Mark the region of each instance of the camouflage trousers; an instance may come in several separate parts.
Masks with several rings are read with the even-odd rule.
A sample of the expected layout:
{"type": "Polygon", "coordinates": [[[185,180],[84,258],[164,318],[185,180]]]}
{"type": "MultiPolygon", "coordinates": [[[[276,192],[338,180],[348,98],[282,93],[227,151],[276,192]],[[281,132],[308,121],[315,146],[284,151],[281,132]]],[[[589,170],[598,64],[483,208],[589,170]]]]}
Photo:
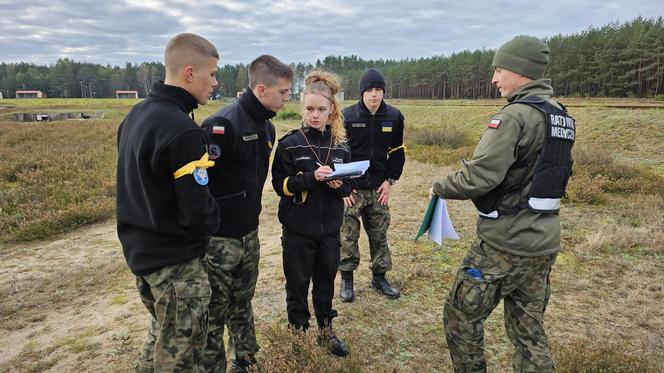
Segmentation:
{"type": "Polygon", "coordinates": [[[370,268],[374,273],[385,273],[392,268],[391,254],[387,242],[387,233],[390,223],[389,206],[379,204],[377,200],[378,194],[375,189],[362,189],[353,194],[356,203],[351,208],[345,207],[343,223],[341,229],[341,258],[339,266],[339,271],[353,271],[358,268],[360,260],[360,252],[358,242],[360,234],[360,220],[368,236],[370,257],[371,261],[370,268]]]}
{"type": "Polygon", "coordinates": [[[251,302],[254,296],[258,274],[258,268],[260,253],[260,246],[258,236],[258,229],[240,238],[222,237],[212,237],[208,245],[207,257],[209,277],[212,293],[210,304],[209,328],[207,344],[205,351],[204,366],[208,372],[224,372],[226,368],[226,360],[223,335],[225,325],[229,330],[229,342],[235,350],[235,357],[238,361],[246,356],[255,354],[259,348],[257,344],[252,306],[251,302]]]}
{"type": "Polygon", "coordinates": [[[137,276],[137,287],[142,301],[152,316],[151,324],[146,341],[140,351],[135,372],[203,372],[201,362],[207,337],[208,323],[208,306],[210,299],[210,285],[208,281],[206,264],[203,259],[197,258],[192,261],[163,268],[156,272],[143,276],[137,276]]]}
{"type": "Polygon", "coordinates": [[[538,257],[524,257],[507,254],[494,249],[481,240],[477,240],[473,245],[461,264],[452,287],[446,299],[443,318],[448,346],[456,372],[486,372],[486,363],[484,353],[484,343],[483,322],[503,299],[504,306],[505,327],[509,338],[515,349],[512,360],[514,372],[553,372],[554,366],[547,337],[543,327],[543,315],[550,296],[550,288],[549,275],[557,254],[538,257]],[[482,278],[476,278],[466,272],[470,268],[478,269],[483,274],[482,278]]]}

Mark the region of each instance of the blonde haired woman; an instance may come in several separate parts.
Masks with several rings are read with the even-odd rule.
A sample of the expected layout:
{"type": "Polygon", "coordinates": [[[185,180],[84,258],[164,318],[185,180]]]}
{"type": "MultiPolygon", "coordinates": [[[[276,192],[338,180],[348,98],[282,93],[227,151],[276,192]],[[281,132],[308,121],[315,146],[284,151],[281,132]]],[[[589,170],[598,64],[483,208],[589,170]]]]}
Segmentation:
{"type": "Polygon", "coordinates": [[[286,279],[287,309],[289,324],[293,329],[307,330],[309,326],[308,291],[310,282],[313,283],[312,298],[319,331],[318,343],[326,345],[334,355],[343,356],[348,355],[348,348],[331,330],[331,321],[338,313],[331,307],[334,291],[334,281],[340,258],[340,229],[343,217],[343,198],[349,196],[353,187],[349,180],[325,180],[333,171],[333,164],[350,162],[350,150],[346,143],[346,136],[341,111],[335,95],[341,88],[336,75],[320,71],[313,71],[306,77],[303,101],[303,126],[288,133],[279,140],[272,168],[273,186],[280,198],[278,217],[282,225],[283,266],[286,279]]]}

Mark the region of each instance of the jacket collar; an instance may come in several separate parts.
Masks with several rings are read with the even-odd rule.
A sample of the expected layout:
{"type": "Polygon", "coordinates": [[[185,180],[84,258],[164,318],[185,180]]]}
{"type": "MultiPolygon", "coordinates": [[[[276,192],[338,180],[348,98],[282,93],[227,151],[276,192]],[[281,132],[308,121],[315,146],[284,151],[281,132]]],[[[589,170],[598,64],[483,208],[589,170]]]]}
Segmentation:
{"type": "Polygon", "coordinates": [[[275,116],[276,113],[264,107],[262,103],[258,99],[250,88],[246,88],[245,92],[242,95],[239,99],[239,103],[249,114],[253,121],[257,122],[262,121],[268,120],[275,116]]]}
{"type": "MultiPolygon", "coordinates": [[[[362,112],[366,114],[371,115],[371,113],[365,104],[362,98],[360,98],[359,102],[359,106],[362,112]]],[[[386,110],[386,105],[384,100],[382,100],[378,109],[375,114],[384,114],[386,110]]]]}
{"type": "Polygon", "coordinates": [[[166,84],[162,81],[153,83],[152,88],[149,94],[149,97],[153,97],[165,100],[171,102],[177,106],[186,114],[191,113],[194,109],[198,108],[198,104],[195,98],[186,90],[180,87],[166,84]]]}
{"type": "Polygon", "coordinates": [[[551,83],[551,79],[537,79],[522,86],[516,89],[508,95],[507,100],[508,102],[512,102],[519,99],[534,95],[541,96],[545,96],[552,97],[554,93],[551,83]]]}
{"type": "Polygon", "coordinates": [[[307,126],[307,125],[303,123],[301,129],[303,133],[305,133],[308,138],[311,139],[327,138],[331,135],[330,128],[331,130],[330,125],[326,125],[325,129],[324,131],[320,131],[307,126]]]}

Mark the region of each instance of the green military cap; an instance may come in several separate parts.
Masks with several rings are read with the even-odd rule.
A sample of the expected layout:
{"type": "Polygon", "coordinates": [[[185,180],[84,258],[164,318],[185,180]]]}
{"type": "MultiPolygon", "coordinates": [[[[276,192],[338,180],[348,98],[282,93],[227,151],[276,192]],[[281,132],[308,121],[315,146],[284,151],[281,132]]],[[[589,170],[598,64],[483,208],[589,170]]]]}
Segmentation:
{"type": "Polygon", "coordinates": [[[502,45],[495,53],[493,60],[492,67],[498,67],[506,69],[522,75],[532,79],[539,79],[543,77],[545,67],[549,62],[549,48],[542,40],[530,36],[520,35],[502,45]]]}

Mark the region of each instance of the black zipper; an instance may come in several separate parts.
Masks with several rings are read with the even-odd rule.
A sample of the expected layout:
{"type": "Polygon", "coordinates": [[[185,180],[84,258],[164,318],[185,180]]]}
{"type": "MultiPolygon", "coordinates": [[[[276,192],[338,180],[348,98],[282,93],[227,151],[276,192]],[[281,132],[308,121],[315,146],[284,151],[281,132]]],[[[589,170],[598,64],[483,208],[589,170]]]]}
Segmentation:
{"type": "MultiPolygon", "coordinates": [[[[316,196],[318,200],[319,210],[319,216],[322,216],[323,211],[322,202],[322,193],[317,193],[318,195],[316,196]]],[[[318,147],[318,158],[321,159],[321,143],[325,133],[324,131],[319,138],[318,147]]],[[[324,231],[323,225],[322,220],[322,218],[320,223],[321,233],[325,232],[324,231]]],[[[322,187],[318,186],[318,190],[322,187]]]]}
{"type": "Polygon", "coordinates": [[[223,200],[239,196],[241,195],[244,198],[246,198],[247,193],[246,189],[245,191],[238,192],[228,195],[220,197],[217,197],[216,200],[223,200]]]}

